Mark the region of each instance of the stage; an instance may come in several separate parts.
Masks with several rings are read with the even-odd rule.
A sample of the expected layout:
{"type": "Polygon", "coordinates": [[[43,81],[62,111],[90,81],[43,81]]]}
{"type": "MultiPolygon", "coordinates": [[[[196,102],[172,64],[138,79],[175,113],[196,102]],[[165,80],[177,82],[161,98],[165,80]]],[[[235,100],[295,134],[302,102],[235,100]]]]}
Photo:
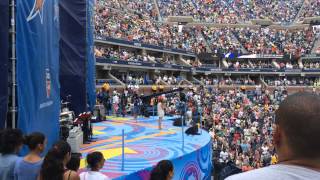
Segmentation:
{"type": "MultiPolygon", "coordinates": [[[[82,158],[85,158],[88,152],[99,151],[103,153],[106,160],[104,167],[101,172],[114,179],[144,180],[149,178],[150,171],[157,162],[164,159],[168,159],[172,161],[174,165],[174,180],[191,179],[199,180],[202,179],[211,179],[211,170],[212,166],[211,159],[212,149],[210,136],[205,130],[199,131],[200,135],[188,136],[184,134],[184,148],[182,151],[182,138],[181,127],[176,127],[172,125],[173,120],[178,117],[166,117],[162,124],[163,131],[158,129],[157,117],[142,118],[138,118],[138,122],[134,122],[133,117],[120,117],[108,116],[106,121],[93,124],[93,132],[95,141],[90,144],[86,144],[81,147],[82,158]],[[124,129],[125,138],[124,142],[124,169],[122,172],[122,129],[124,129]]],[[[81,169],[85,168],[85,160],[81,159],[81,169]]]]}

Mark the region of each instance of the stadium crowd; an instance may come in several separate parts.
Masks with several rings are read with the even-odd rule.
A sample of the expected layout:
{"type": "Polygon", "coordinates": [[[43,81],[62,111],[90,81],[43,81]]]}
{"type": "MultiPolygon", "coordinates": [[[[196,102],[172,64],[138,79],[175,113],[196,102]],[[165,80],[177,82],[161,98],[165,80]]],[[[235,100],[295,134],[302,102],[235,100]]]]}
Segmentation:
{"type": "MultiPolygon", "coordinates": [[[[164,96],[157,98],[159,102],[165,102],[166,115],[177,115],[184,111],[187,124],[194,125],[201,123],[204,129],[208,130],[212,140],[212,145],[214,150],[213,157],[215,172],[218,172],[217,179],[223,179],[231,173],[226,173],[225,168],[232,164],[239,170],[236,172],[244,172],[279,163],[278,155],[275,150],[275,143],[273,137],[276,125],[275,118],[276,111],[279,107],[280,103],[286,99],[288,95],[286,88],[282,86],[278,86],[274,91],[269,91],[257,86],[255,90],[248,90],[244,87],[227,90],[223,90],[215,88],[207,88],[200,86],[199,88],[191,87],[185,90],[185,95],[179,94],[164,96]]],[[[99,172],[103,167],[105,160],[102,153],[97,151],[89,153],[85,158],[89,168],[79,174],[80,156],[75,157],[71,156],[71,147],[66,141],[57,141],[49,150],[42,160],[41,155],[45,151],[47,140],[45,135],[39,132],[34,132],[24,136],[19,129],[5,129],[0,132],[0,159],[2,163],[0,165],[0,177],[7,180],[22,179],[26,177],[30,179],[66,179],[73,180],[96,179],[98,178],[108,180],[107,176],[99,172]],[[17,154],[21,149],[23,144],[27,145],[29,152],[26,156],[20,158],[17,154]]],[[[98,101],[109,108],[117,115],[119,114],[126,115],[128,112],[133,113],[142,114],[140,109],[144,102],[140,99],[136,89],[115,90],[109,93],[109,89],[104,86],[98,96],[98,101]],[[132,107],[122,107],[132,103],[132,107]]],[[[166,171],[165,176],[169,175],[169,179],[173,177],[174,170],[171,161],[160,161],[151,172],[151,180],[162,171],[158,170],[163,162],[169,167],[166,171]]]]}
{"type": "MultiPolygon", "coordinates": [[[[287,92],[285,88],[281,87],[272,92],[263,89],[257,85],[255,90],[248,91],[243,88],[237,88],[230,90],[221,90],[214,88],[198,88],[192,87],[185,91],[186,103],[187,107],[186,116],[189,124],[199,123],[199,114],[203,115],[203,125],[210,133],[213,139],[214,155],[214,161],[218,169],[223,167],[231,160],[236,166],[244,171],[277,163],[277,157],[272,142],[272,135],[274,119],[274,113],[279,103],[287,96],[287,92]]],[[[167,115],[173,115],[180,114],[179,109],[180,98],[179,94],[166,97],[167,115]]],[[[113,112],[118,115],[133,112],[129,107],[142,106],[142,101],[135,98],[137,93],[135,89],[128,89],[128,104],[133,104],[126,108],[126,112],[113,112]]],[[[123,97],[121,90],[117,90],[107,95],[109,106],[111,108],[113,96],[123,97]]],[[[102,94],[97,94],[102,103],[105,101],[102,94]]],[[[121,99],[116,106],[123,106],[121,99]]],[[[121,111],[125,108],[116,108],[121,111]]]]}
{"type": "Polygon", "coordinates": [[[313,47],[313,43],[315,39],[315,34],[314,30],[310,28],[306,28],[303,30],[296,30],[292,31],[288,30],[279,30],[267,28],[261,28],[257,29],[249,28],[235,28],[234,31],[235,34],[239,40],[248,52],[255,54],[290,54],[298,56],[311,53],[313,47]]]}
{"type": "Polygon", "coordinates": [[[247,77],[207,77],[201,76],[199,79],[203,85],[207,86],[212,85],[222,85],[220,86],[228,85],[226,86],[235,85],[257,85],[257,82],[247,77]]]}
{"type": "Polygon", "coordinates": [[[311,78],[293,77],[289,77],[277,78],[271,77],[273,78],[265,78],[265,82],[270,86],[316,86],[316,82],[315,78],[311,78]]]}
{"type": "MultiPolygon", "coordinates": [[[[197,21],[232,24],[249,21],[253,19],[269,19],[275,22],[284,23],[291,23],[296,20],[297,16],[299,12],[302,7],[304,1],[300,0],[271,1],[271,0],[246,1],[230,0],[207,0],[203,1],[189,0],[180,1],[174,0],[160,0],[159,3],[160,14],[164,17],[173,16],[191,16],[197,21]]],[[[318,0],[314,0],[308,3],[303,7],[305,8],[299,17],[303,18],[304,17],[316,16],[317,14],[315,10],[318,4],[318,0]]]]}
{"type": "Polygon", "coordinates": [[[289,0],[279,1],[265,0],[249,1],[227,0],[226,1],[230,3],[230,5],[239,15],[239,19],[243,21],[248,21],[254,19],[269,19],[275,22],[288,23],[290,23],[294,21],[304,1],[300,0],[289,0]]]}
{"type": "Polygon", "coordinates": [[[112,60],[120,60],[138,62],[149,62],[150,60],[151,59],[147,56],[141,55],[140,54],[136,52],[132,52],[127,50],[116,50],[113,48],[109,47],[102,47],[96,46],[95,51],[95,56],[97,57],[104,58],[112,60]]]}
{"type": "Polygon", "coordinates": [[[245,171],[277,163],[277,159],[274,148],[272,144],[272,134],[274,119],[274,113],[280,101],[286,97],[286,90],[277,90],[273,92],[264,91],[258,88],[250,93],[238,89],[226,91],[214,91],[212,96],[207,96],[204,112],[204,119],[208,127],[212,126],[210,132],[214,140],[213,145],[215,151],[214,155],[214,159],[218,169],[231,161],[239,168],[245,171]]]}
{"type": "Polygon", "coordinates": [[[229,28],[214,28],[202,27],[202,32],[209,45],[210,49],[215,53],[219,53],[218,52],[226,54],[227,53],[235,51],[239,53],[237,54],[241,54],[241,47],[239,43],[235,38],[231,29],[229,28]]]}
{"type": "Polygon", "coordinates": [[[318,0],[307,0],[299,16],[299,20],[302,21],[303,19],[304,18],[309,17],[313,17],[320,16],[320,12],[318,11],[320,8],[320,1],[318,0]]]}
{"type": "MultiPolygon", "coordinates": [[[[197,53],[211,51],[216,52],[227,53],[231,51],[243,52],[242,46],[250,53],[273,54],[290,54],[298,56],[310,53],[316,39],[316,32],[310,28],[298,30],[286,30],[266,28],[209,28],[204,26],[186,27],[179,29],[178,25],[163,23],[154,19],[154,7],[149,0],[131,1],[111,1],[99,0],[96,8],[95,23],[95,34],[97,39],[113,38],[159,46],[175,49],[180,49],[197,53]],[[135,9],[134,13],[129,9],[135,9]],[[124,6],[126,10],[120,9],[124,6]]],[[[191,1],[161,0],[159,4],[161,14],[166,15],[192,15],[196,18],[206,21],[211,21],[210,18],[219,23],[236,23],[239,18],[243,20],[260,17],[270,17],[274,20],[278,20],[282,22],[290,22],[295,18],[302,4],[302,0],[295,0],[291,7],[292,1],[237,1],[229,0],[225,1],[219,0],[214,2],[210,0],[206,1],[191,1]],[[271,10],[265,10],[266,8],[271,10]]],[[[312,16],[309,12],[317,12],[312,9],[320,4],[318,1],[311,1],[312,5],[306,4],[306,8],[302,16],[312,16]]]]}

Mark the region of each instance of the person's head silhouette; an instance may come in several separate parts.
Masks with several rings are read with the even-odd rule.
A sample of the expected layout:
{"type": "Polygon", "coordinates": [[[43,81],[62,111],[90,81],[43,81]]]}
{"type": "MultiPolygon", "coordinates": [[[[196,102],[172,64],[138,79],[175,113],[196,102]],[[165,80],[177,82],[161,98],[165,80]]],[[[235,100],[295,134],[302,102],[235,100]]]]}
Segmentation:
{"type": "Polygon", "coordinates": [[[279,109],[276,111],[275,126],[273,136],[274,144],[276,148],[277,152],[279,156],[279,162],[288,163],[300,164],[304,166],[316,166],[320,167],[320,145],[319,141],[320,135],[320,96],[312,93],[304,92],[300,92],[287,97],[284,101],[280,103],[279,109]]]}

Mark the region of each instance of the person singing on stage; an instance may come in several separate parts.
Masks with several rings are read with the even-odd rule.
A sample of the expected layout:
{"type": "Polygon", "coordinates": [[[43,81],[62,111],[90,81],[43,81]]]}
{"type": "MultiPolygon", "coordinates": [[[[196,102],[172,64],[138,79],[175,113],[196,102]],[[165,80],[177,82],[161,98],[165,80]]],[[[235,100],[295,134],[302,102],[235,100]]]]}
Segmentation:
{"type": "Polygon", "coordinates": [[[158,101],[157,108],[157,112],[159,117],[158,122],[158,126],[160,131],[162,129],[161,127],[161,123],[164,117],[165,113],[165,108],[164,97],[160,96],[158,101]]]}

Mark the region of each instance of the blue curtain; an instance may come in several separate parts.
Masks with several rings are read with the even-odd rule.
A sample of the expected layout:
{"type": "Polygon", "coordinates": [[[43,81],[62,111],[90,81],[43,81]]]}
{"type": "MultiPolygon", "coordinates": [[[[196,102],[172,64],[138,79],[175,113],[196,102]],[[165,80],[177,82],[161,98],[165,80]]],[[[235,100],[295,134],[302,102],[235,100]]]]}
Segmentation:
{"type": "Polygon", "coordinates": [[[58,4],[57,0],[16,0],[17,6],[16,5],[17,16],[16,20],[17,24],[17,41],[16,45],[17,49],[17,84],[18,106],[18,127],[26,133],[30,133],[35,131],[39,131],[45,134],[48,140],[48,148],[59,138],[59,123],[60,103],[59,80],[59,32],[58,4]]]}
{"type": "Polygon", "coordinates": [[[74,111],[76,115],[87,110],[86,76],[87,72],[87,65],[86,58],[87,60],[86,37],[86,0],[60,0],[59,3],[60,27],[60,72],[61,98],[65,100],[67,96],[70,96],[69,100],[71,101],[70,109],[74,111]]]}

